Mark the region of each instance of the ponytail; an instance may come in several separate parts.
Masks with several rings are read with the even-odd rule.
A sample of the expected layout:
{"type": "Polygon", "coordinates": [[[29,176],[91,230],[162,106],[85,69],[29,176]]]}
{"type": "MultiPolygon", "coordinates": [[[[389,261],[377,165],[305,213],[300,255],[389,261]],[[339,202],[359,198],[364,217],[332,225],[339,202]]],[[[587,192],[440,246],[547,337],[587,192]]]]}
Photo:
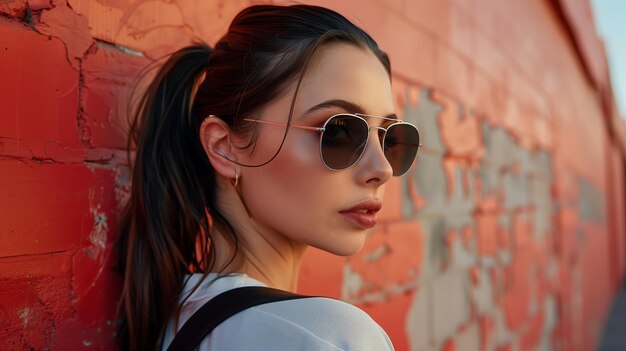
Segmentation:
{"type": "MultiPolygon", "coordinates": [[[[303,77],[306,63],[319,44],[336,41],[368,49],[376,55],[386,70],[390,72],[389,59],[368,34],[334,11],[311,5],[278,6],[270,5],[255,5],[242,10],[234,19],[227,32],[215,45],[214,51],[205,44],[194,44],[172,54],[160,69],[140,100],[133,115],[128,146],[136,145],[136,155],[132,171],[132,184],[129,200],[121,216],[119,239],[119,268],[124,277],[120,308],[123,318],[120,332],[123,346],[131,350],[153,350],[160,347],[169,320],[177,321],[181,306],[179,302],[186,275],[193,272],[209,273],[215,269],[216,253],[209,247],[212,240],[210,222],[224,241],[230,245],[229,257],[218,257],[228,267],[238,267],[236,260],[242,260],[240,243],[234,229],[217,208],[217,177],[201,144],[199,131],[202,120],[210,115],[219,116],[232,130],[244,133],[254,131],[254,125],[242,121],[259,112],[283,93],[290,82],[296,82],[303,77]],[[198,84],[206,73],[205,81],[198,84]],[[201,249],[196,251],[196,242],[201,249]]],[[[254,144],[255,136],[251,132],[250,146],[254,144]]]]}
{"type": "Polygon", "coordinates": [[[122,342],[131,350],[152,350],[159,347],[169,318],[180,311],[178,301],[181,291],[184,277],[190,270],[203,271],[214,262],[214,253],[206,249],[209,238],[209,220],[207,210],[215,209],[216,176],[205,154],[199,138],[199,122],[194,114],[192,106],[196,83],[208,66],[212,51],[206,44],[197,44],[182,49],[172,54],[159,71],[140,100],[130,129],[129,150],[133,141],[136,146],[136,157],[134,162],[131,195],[122,216],[119,247],[120,251],[120,268],[124,276],[121,305],[124,318],[121,333],[122,342]],[[196,257],[195,243],[199,233],[204,233],[202,257],[196,257]]]}

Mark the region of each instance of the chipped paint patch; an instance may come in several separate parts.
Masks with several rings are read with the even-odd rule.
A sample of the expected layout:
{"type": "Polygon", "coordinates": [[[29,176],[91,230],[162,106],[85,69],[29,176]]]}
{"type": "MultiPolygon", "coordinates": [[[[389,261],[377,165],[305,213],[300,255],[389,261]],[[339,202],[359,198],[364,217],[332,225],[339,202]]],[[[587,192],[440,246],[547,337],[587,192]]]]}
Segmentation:
{"type": "Polygon", "coordinates": [[[27,328],[29,322],[29,318],[31,314],[31,309],[28,307],[24,307],[24,308],[17,311],[17,313],[19,317],[22,322],[23,328],[27,328]]]}
{"type": "Polygon", "coordinates": [[[77,71],[81,70],[79,62],[84,56],[92,45],[93,41],[90,31],[88,21],[86,17],[75,12],[69,6],[57,6],[43,11],[41,15],[41,23],[36,25],[36,29],[41,33],[58,38],[62,41],[66,48],[67,57],[68,61],[77,71]]]}
{"type": "Polygon", "coordinates": [[[116,203],[119,210],[122,210],[128,202],[130,198],[131,182],[131,177],[132,177],[130,168],[125,166],[121,166],[116,169],[115,185],[114,190],[116,203]]]}
{"type": "Polygon", "coordinates": [[[352,270],[352,268],[349,264],[345,264],[343,271],[343,284],[341,292],[342,299],[346,300],[350,300],[351,296],[357,296],[362,289],[364,285],[364,281],[360,275],[356,272],[352,270]]]}
{"type": "Polygon", "coordinates": [[[371,262],[379,260],[381,257],[390,252],[390,251],[389,247],[385,244],[380,246],[374,250],[364,255],[363,259],[367,262],[371,262]]]}
{"type": "MultiPolygon", "coordinates": [[[[93,189],[90,189],[89,194],[90,205],[89,212],[93,219],[93,224],[88,237],[90,245],[87,249],[87,255],[93,259],[98,259],[106,248],[107,237],[109,228],[107,215],[101,210],[101,204],[99,203],[94,204],[95,196],[93,189]]],[[[103,189],[101,189],[100,194],[103,194],[103,189]]]]}
{"type": "Polygon", "coordinates": [[[101,249],[104,249],[106,245],[107,232],[108,230],[107,218],[106,214],[102,213],[95,212],[98,209],[92,209],[94,212],[94,226],[89,236],[90,243],[101,249]]]}

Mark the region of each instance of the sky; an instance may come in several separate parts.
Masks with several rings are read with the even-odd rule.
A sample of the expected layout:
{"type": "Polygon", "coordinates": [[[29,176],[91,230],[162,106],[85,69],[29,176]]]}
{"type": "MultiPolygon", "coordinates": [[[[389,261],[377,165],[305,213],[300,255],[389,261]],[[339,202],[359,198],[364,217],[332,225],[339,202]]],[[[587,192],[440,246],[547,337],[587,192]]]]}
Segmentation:
{"type": "Polygon", "coordinates": [[[608,58],[612,84],[615,97],[621,116],[626,119],[626,0],[591,0],[595,21],[597,31],[600,37],[604,39],[608,58]]]}

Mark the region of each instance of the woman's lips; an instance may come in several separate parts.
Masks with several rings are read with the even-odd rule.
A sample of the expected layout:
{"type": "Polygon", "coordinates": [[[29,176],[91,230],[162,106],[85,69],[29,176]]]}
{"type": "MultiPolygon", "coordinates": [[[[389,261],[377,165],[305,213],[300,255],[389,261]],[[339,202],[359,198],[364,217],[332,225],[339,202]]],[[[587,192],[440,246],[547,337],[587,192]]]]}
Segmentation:
{"type": "Polygon", "coordinates": [[[339,212],[343,215],[358,226],[364,229],[368,229],[373,227],[376,225],[377,219],[376,212],[371,213],[355,212],[339,212]]]}
{"type": "Polygon", "coordinates": [[[381,209],[382,205],[381,201],[377,199],[366,199],[361,201],[355,205],[345,210],[338,212],[343,215],[355,224],[360,227],[364,229],[368,229],[374,227],[377,221],[377,212],[381,209]]]}

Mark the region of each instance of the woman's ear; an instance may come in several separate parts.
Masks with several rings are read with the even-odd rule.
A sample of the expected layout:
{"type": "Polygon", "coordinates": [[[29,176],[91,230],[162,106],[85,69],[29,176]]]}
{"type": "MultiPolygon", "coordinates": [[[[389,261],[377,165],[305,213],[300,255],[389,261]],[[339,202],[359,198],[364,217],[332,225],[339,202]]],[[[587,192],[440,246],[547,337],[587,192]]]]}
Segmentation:
{"type": "Polygon", "coordinates": [[[203,120],[200,127],[199,136],[206,154],[212,166],[217,173],[227,178],[234,179],[236,176],[237,158],[236,150],[232,144],[230,136],[230,129],[226,123],[218,117],[211,115],[203,120]]]}

